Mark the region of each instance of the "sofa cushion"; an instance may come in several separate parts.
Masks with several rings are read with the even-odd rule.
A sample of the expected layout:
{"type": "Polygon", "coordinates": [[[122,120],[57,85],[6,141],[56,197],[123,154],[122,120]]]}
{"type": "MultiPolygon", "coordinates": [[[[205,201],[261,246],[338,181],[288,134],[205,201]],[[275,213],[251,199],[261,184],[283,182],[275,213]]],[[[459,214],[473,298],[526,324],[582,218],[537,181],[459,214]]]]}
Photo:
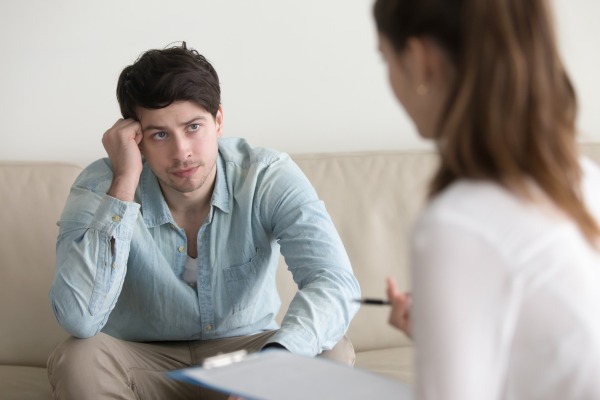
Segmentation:
{"type": "MultiPolygon", "coordinates": [[[[336,226],[348,253],[364,297],[385,297],[385,281],[388,276],[395,277],[402,291],[409,286],[407,247],[407,238],[413,222],[424,203],[429,179],[437,164],[437,157],[434,153],[423,151],[390,151],[386,152],[369,152],[293,155],[292,157],[304,172],[325,204],[336,226]]],[[[362,306],[351,324],[347,335],[352,342],[357,352],[410,345],[409,339],[387,324],[389,308],[385,306],[362,306]]],[[[296,289],[290,274],[285,272],[284,260],[280,263],[278,285],[284,306],[279,315],[280,320],[296,289]]]]}
{"type": "Polygon", "coordinates": [[[410,384],[414,383],[413,356],[414,351],[412,346],[403,346],[384,349],[364,351],[357,353],[355,367],[364,369],[390,377],[401,381],[410,384]]]}
{"type": "Polygon", "coordinates": [[[2,202],[0,209],[0,219],[2,226],[0,233],[0,270],[2,275],[0,281],[0,292],[3,298],[0,307],[0,364],[15,365],[45,366],[48,355],[52,348],[66,337],[66,333],[59,326],[51,310],[48,299],[48,291],[54,275],[55,263],[55,244],[58,231],[56,223],[63,208],[71,185],[81,170],[78,166],[55,163],[31,163],[1,162],[0,167],[0,198],[2,202]]]}
{"type": "Polygon", "coordinates": [[[50,385],[48,381],[46,368],[38,367],[12,366],[0,366],[0,399],[5,400],[47,400],[51,398],[51,392],[50,385]]]}

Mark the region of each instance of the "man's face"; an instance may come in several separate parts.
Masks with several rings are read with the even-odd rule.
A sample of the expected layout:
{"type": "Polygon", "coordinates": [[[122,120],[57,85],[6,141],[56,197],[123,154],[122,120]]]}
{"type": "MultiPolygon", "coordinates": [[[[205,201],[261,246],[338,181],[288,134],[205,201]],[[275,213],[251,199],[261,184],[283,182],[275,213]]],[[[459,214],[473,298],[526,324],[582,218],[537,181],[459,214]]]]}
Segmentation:
{"type": "Polygon", "coordinates": [[[215,118],[205,109],[190,101],[178,101],[164,108],[158,109],[138,108],[137,113],[142,128],[143,136],[140,146],[141,151],[152,170],[158,178],[163,191],[173,191],[181,193],[191,193],[201,188],[208,190],[213,183],[216,175],[216,161],[218,150],[218,139],[222,134],[222,123],[223,115],[220,107],[215,118]]]}

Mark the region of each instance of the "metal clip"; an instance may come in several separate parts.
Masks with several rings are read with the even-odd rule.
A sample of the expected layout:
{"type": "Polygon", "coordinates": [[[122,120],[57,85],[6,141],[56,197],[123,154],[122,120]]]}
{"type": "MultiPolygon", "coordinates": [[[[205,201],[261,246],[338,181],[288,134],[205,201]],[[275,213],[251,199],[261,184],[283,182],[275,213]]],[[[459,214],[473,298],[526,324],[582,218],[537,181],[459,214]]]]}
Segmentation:
{"type": "Polygon", "coordinates": [[[242,361],[246,357],[248,353],[246,350],[239,350],[234,352],[219,354],[205,359],[202,364],[202,367],[207,369],[220,367],[242,361]]]}

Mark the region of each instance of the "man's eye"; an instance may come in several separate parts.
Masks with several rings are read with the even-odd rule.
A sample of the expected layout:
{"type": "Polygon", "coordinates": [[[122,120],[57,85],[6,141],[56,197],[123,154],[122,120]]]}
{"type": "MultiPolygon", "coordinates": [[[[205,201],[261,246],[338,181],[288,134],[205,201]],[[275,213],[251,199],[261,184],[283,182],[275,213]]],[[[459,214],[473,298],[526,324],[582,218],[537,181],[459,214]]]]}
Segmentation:
{"type": "Polygon", "coordinates": [[[190,124],[192,125],[188,125],[190,126],[188,127],[190,131],[196,131],[200,129],[200,124],[190,124]]]}
{"type": "Polygon", "coordinates": [[[167,134],[166,132],[162,131],[154,134],[153,137],[156,140],[162,140],[166,138],[167,134]]]}

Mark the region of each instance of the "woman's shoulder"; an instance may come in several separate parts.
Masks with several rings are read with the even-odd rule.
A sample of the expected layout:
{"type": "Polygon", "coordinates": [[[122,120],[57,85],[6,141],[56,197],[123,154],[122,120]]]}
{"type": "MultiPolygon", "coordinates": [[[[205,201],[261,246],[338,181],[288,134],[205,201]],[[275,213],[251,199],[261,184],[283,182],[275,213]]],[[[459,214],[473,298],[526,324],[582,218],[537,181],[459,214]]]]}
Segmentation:
{"type": "Polygon", "coordinates": [[[582,156],[580,159],[580,164],[583,174],[584,180],[596,180],[596,183],[600,178],[600,165],[596,162],[586,156],[582,156]]]}
{"type": "Polygon", "coordinates": [[[600,167],[597,163],[586,157],[581,157],[580,162],[582,173],[582,191],[585,203],[590,211],[600,223],[600,167]]]}
{"type": "Polygon", "coordinates": [[[432,200],[421,216],[418,226],[428,229],[437,229],[442,226],[450,226],[457,231],[470,232],[478,236],[487,237],[490,241],[500,243],[513,242],[519,238],[526,242],[544,236],[564,227],[569,222],[560,211],[546,199],[538,193],[538,199],[520,195],[494,182],[478,180],[460,180],[454,183],[432,200]]]}
{"type": "Polygon", "coordinates": [[[481,219],[486,220],[499,213],[516,213],[518,209],[523,207],[522,201],[513,193],[499,184],[488,181],[480,180],[471,180],[463,179],[455,182],[434,198],[426,209],[425,213],[440,218],[481,219]]]}

